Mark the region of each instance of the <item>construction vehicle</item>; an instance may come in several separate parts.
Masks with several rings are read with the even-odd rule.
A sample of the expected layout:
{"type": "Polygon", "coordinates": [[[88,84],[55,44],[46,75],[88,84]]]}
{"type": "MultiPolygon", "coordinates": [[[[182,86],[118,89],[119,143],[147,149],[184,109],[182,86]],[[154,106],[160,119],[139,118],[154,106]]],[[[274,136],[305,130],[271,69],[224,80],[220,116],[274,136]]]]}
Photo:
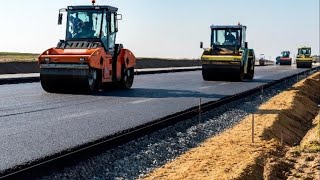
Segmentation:
{"type": "Polygon", "coordinates": [[[61,25],[63,21],[63,14],[67,12],[66,27],[66,35],[65,40],[60,40],[57,47],[51,48],[45,51],[39,56],[40,76],[41,84],[44,90],[48,92],[59,92],[68,89],[83,90],[91,93],[95,92],[108,84],[115,83],[120,86],[127,89],[131,88],[134,80],[134,69],[136,61],[134,54],[129,49],[124,49],[122,44],[116,44],[115,42],[118,29],[118,20],[122,20],[122,15],[117,14],[118,8],[109,6],[105,6],[95,5],[95,0],[93,0],[92,5],[84,6],[69,6],[65,9],[59,9],[58,25],[61,25]]]}
{"type": "Polygon", "coordinates": [[[311,47],[300,47],[302,48],[298,48],[298,53],[296,59],[297,68],[312,68],[313,59],[311,55],[311,47]]]}
{"type": "Polygon", "coordinates": [[[281,56],[277,56],[276,59],[276,65],[280,64],[280,60],[281,56]]]}
{"type": "Polygon", "coordinates": [[[319,56],[315,55],[313,57],[313,63],[320,63],[320,56],[318,55],[319,56]]]}
{"type": "MultiPolygon", "coordinates": [[[[202,69],[202,76],[205,81],[215,80],[232,79],[237,81],[241,81],[244,79],[254,79],[255,58],[254,49],[248,49],[248,44],[246,41],[246,31],[247,27],[240,24],[236,25],[229,25],[225,26],[217,25],[211,25],[211,44],[210,48],[205,48],[203,53],[201,57],[202,69]]],[[[203,50],[203,42],[201,42],[200,46],[203,50]]]]}
{"type": "Polygon", "coordinates": [[[261,54],[259,60],[259,65],[261,66],[265,66],[266,64],[266,59],[264,54],[261,54]]]}
{"type": "Polygon", "coordinates": [[[282,51],[281,54],[280,61],[280,65],[292,65],[292,58],[290,56],[290,51],[282,51]]]}

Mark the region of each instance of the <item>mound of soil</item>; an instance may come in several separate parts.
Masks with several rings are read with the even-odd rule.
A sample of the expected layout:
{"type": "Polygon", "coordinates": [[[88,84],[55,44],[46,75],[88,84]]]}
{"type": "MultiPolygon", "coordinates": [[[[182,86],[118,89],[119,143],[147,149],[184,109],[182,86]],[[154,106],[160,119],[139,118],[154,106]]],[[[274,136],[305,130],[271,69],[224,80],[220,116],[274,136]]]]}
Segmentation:
{"type": "MultiPolygon", "coordinates": [[[[189,60],[181,59],[183,60],[169,59],[162,59],[142,58],[137,58],[136,70],[137,69],[156,68],[160,68],[181,67],[185,67],[200,66],[200,60],[189,60]]],[[[1,62],[0,65],[0,74],[10,74],[29,73],[35,73],[39,72],[39,68],[37,62],[26,62],[19,62],[13,61],[15,62],[1,62]]]]}
{"type": "Polygon", "coordinates": [[[279,177],[283,177],[283,179],[311,179],[309,180],[320,178],[320,155],[319,157],[320,149],[320,113],[313,121],[312,128],[306,135],[301,142],[300,145],[290,148],[289,149],[284,157],[279,158],[268,161],[265,170],[265,175],[270,179],[274,179],[279,177]]]}
{"type": "Polygon", "coordinates": [[[208,139],[198,147],[193,149],[158,169],[149,174],[145,179],[285,179],[293,165],[286,163],[280,163],[275,160],[284,157],[290,147],[299,143],[308,131],[313,125],[313,120],[318,113],[319,94],[320,84],[320,73],[316,73],[307,79],[296,84],[291,88],[274,97],[260,107],[254,116],[255,127],[254,136],[254,143],[252,143],[252,116],[247,117],[237,125],[221,134],[212,138],[208,139]]]}

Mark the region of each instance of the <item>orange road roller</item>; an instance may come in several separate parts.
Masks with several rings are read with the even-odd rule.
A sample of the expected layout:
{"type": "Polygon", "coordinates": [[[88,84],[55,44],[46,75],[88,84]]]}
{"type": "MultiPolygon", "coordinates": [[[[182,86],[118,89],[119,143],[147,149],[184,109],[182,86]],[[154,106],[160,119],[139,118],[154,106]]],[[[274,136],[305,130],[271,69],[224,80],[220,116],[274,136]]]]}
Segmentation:
{"type": "Polygon", "coordinates": [[[117,13],[118,9],[116,7],[95,5],[95,0],[92,5],[84,6],[68,6],[67,8],[59,10],[58,23],[60,26],[63,21],[63,15],[67,14],[66,25],[66,33],[65,40],[60,40],[56,47],[44,51],[38,58],[40,70],[40,78],[43,89],[48,92],[59,92],[68,89],[83,90],[90,93],[95,92],[108,84],[116,84],[126,89],[131,89],[134,79],[134,68],[136,63],[136,59],[134,55],[130,50],[123,48],[123,45],[115,43],[118,30],[118,20],[122,20],[122,15],[117,13]]]}

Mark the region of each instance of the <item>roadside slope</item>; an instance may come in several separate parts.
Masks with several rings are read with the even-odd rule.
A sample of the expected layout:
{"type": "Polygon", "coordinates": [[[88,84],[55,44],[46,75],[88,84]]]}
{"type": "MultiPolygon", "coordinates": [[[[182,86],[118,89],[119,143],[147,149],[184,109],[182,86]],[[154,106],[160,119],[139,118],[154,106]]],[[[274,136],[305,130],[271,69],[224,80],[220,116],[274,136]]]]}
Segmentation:
{"type": "Polygon", "coordinates": [[[284,158],[278,158],[268,162],[265,169],[266,169],[265,176],[269,179],[276,179],[279,173],[286,177],[284,178],[289,180],[300,179],[320,179],[320,155],[319,157],[320,149],[320,114],[313,120],[312,128],[305,136],[299,145],[291,148],[290,147],[284,158]]]}
{"type": "MultiPolygon", "coordinates": [[[[193,149],[177,158],[173,161],[147,175],[146,179],[264,179],[270,179],[274,177],[281,179],[285,178],[282,172],[274,175],[266,174],[271,171],[266,164],[276,158],[283,157],[289,147],[298,144],[312,126],[312,121],[318,113],[319,94],[320,84],[320,73],[316,73],[307,79],[299,82],[289,89],[274,97],[264,104],[260,106],[254,117],[255,121],[255,142],[251,143],[251,138],[252,116],[248,116],[239,124],[219,135],[207,140],[198,147],[193,149]],[[282,138],[283,146],[279,145],[282,138]]],[[[283,169],[284,172],[290,169],[283,169]]]]}

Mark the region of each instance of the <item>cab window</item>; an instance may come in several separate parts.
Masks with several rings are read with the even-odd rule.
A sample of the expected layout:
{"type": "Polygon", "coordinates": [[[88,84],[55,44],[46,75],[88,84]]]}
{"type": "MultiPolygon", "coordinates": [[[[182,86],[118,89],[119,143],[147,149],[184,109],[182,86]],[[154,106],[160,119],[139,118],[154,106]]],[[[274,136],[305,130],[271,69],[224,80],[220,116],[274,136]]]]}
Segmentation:
{"type": "Polygon", "coordinates": [[[114,33],[115,31],[115,15],[113,12],[111,15],[110,28],[110,33],[114,33]]]}

